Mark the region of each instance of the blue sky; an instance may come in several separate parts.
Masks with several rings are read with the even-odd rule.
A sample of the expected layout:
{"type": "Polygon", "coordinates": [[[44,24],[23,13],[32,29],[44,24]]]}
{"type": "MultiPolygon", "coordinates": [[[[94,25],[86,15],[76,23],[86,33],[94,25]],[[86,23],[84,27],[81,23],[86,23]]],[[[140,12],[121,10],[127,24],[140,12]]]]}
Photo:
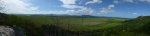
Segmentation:
{"type": "Polygon", "coordinates": [[[86,15],[101,16],[117,17],[133,18],[135,18],[135,17],[143,15],[144,16],[150,15],[150,0],[2,0],[1,4],[2,3],[4,3],[6,9],[4,9],[8,11],[3,13],[12,14],[62,14],[77,15],[86,15]]]}

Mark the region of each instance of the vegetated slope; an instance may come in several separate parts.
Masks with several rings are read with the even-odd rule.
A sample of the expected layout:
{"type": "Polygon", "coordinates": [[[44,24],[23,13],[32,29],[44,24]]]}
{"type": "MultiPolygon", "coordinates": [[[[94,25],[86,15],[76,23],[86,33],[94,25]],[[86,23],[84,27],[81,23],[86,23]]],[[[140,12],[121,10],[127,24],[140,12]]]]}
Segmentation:
{"type": "Polygon", "coordinates": [[[0,13],[0,25],[4,25],[13,27],[13,25],[15,25],[22,28],[25,32],[27,36],[41,36],[41,35],[37,29],[38,28],[34,26],[33,23],[29,22],[31,21],[25,20],[23,19],[13,15],[7,15],[3,13],[0,13]]]}
{"type": "Polygon", "coordinates": [[[149,32],[150,28],[150,19],[149,21],[150,17],[150,16],[144,16],[140,17],[142,16],[139,17],[134,19],[128,20],[122,23],[124,23],[124,24],[119,26],[108,28],[103,29],[99,30],[95,30],[97,33],[98,31],[102,33],[100,34],[103,36],[150,36],[150,30],[149,32]]]}
{"type": "Polygon", "coordinates": [[[128,24],[128,26],[132,27],[132,31],[140,32],[143,33],[150,34],[150,16],[140,16],[137,18],[132,20],[126,21],[126,24],[128,24]]]}
{"type": "MultiPolygon", "coordinates": [[[[88,36],[93,35],[95,34],[88,32],[90,31],[75,31],[65,30],[58,26],[52,25],[42,25],[41,27],[37,27],[33,25],[37,25],[33,23],[28,20],[25,20],[16,16],[12,15],[8,15],[0,13],[1,19],[0,23],[2,24],[0,25],[6,25],[11,26],[15,25],[22,28],[22,30],[23,28],[27,36],[82,36],[80,35],[84,36],[88,36]],[[1,14],[2,14],[2,15],[1,16],[1,14]]],[[[98,33],[98,35],[99,35],[99,34],[98,33]]]]}
{"type": "MultiPolygon", "coordinates": [[[[72,25],[69,25],[70,26],[76,26],[74,27],[68,27],[70,29],[66,32],[63,32],[59,31],[62,33],[73,33],[68,35],[73,35],[73,34],[77,36],[77,35],[81,35],[84,36],[82,35],[86,36],[84,35],[88,36],[92,35],[93,36],[148,36],[149,34],[148,35],[149,31],[149,19],[148,21],[149,17],[150,16],[145,16],[141,17],[141,16],[137,18],[125,21],[124,23],[122,20],[123,19],[118,19],[116,20],[115,18],[116,21],[113,20],[115,19],[110,19],[106,18],[102,19],[92,18],[92,20],[88,18],[80,18],[78,19],[74,18],[62,17],[64,18],[60,17],[62,18],[58,17],[45,17],[43,18],[42,16],[38,17],[40,16],[30,16],[24,17],[23,15],[23,18],[30,19],[33,21],[38,22],[38,23],[43,22],[43,20],[47,21],[47,20],[49,21],[47,22],[51,22],[52,20],[53,19],[53,23],[54,22],[56,22],[51,24],[60,24],[58,25],[62,24],[66,24],[61,26],[69,26],[68,25],[67,23],[64,23],[64,21],[67,22],[69,21],[70,22],[72,21],[70,20],[75,20],[73,21],[72,22],[73,23],[68,23],[72,25]],[[83,20],[83,22],[88,21],[89,22],[93,21],[106,22],[105,24],[107,24],[102,26],[96,25],[91,25],[93,26],[85,25],[88,27],[82,26],[80,25],[83,24],[79,22],[81,21],[82,22],[81,20],[83,20]],[[77,28],[78,30],[82,30],[78,28],[80,28],[88,30],[90,30],[86,28],[95,29],[97,30],[83,31],[71,31],[69,30],[73,28],[77,28]],[[73,25],[71,24],[74,23],[80,23],[80,24],[73,25]],[[34,19],[39,19],[35,21],[34,19]],[[119,20],[120,20],[122,21],[117,21],[119,20]],[[104,29],[99,29],[102,28],[104,29]],[[49,19],[51,18],[52,18],[52,19],[49,19]],[[48,19],[46,20],[44,19],[48,19]],[[39,20],[41,21],[38,21],[39,20]],[[83,27],[85,28],[82,28],[83,27]]],[[[62,27],[53,25],[53,26],[61,28],[63,31],[65,29],[62,29],[62,27]]],[[[53,28],[49,28],[52,26],[48,26],[50,27],[46,29],[51,29],[53,28]]],[[[58,29],[52,29],[55,30],[60,30],[58,29]]],[[[46,33],[50,33],[52,32],[48,32],[46,33]]],[[[48,24],[50,24],[48,23],[46,23],[48,24]]],[[[66,28],[68,28],[66,27],[64,27],[66,28]]],[[[59,34],[58,32],[57,34],[59,34]]],[[[45,25],[46,27],[46,24],[45,25]]]]}
{"type": "MultiPolygon", "coordinates": [[[[107,27],[106,28],[94,30],[88,31],[72,31],[64,29],[62,27],[54,25],[50,25],[44,24],[39,27],[35,27],[37,26],[35,25],[39,23],[34,24],[36,23],[34,23],[31,21],[20,18],[16,16],[10,15],[8,15],[0,13],[0,25],[8,25],[10,26],[15,25],[19,27],[23,28],[26,33],[27,36],[150,36],[149,33],[150,35],[150,21],[149,23],[150,19],[149,21],[150,17],[148,16],[144,16],[140,17],[130,20],[123,22],[122,21],[122,25],[118,25],[120,23],[116,23],[118,22],[111,24],[111,23],[108,25],[103,26],[103,27],[107,27]],[[118,26],[114,26],[115,25],[117,24],[118,26]],[[108,26],[112,26],[114,27],[110,27],[108,26]]],[[[51,23],[54,24],[62,24],[59,22],[57,22],[59,20],[54,20],[52,21],[56,23],[51,23]]],[[[114,22],[116,21],[106,21],[109,22],[114,22]]],[[[78,26],[75,27],[79,28],[78,26]]]]}
{"type": "MultiPolygon", "coordinates": [[[[110,31],[109,32],[113,32],[117,34],[114,35],[125,36],[150,36],[150,16],[140,16],[137,18],[125,21],[123,25],[115,27],[105,30],[106,31],[108,32],[109,31],[107,30],[112,30],[110,31]]],[[[112,33],[106,33],[109,34],[114,34],[112,33]]]]}
{"type": "Polygon", "coordinates": [[[127,23],[138,24],[145,24],[150,22],[150,16],[140,16],[136,18],[131,20],[126,21],[127,23]]]}

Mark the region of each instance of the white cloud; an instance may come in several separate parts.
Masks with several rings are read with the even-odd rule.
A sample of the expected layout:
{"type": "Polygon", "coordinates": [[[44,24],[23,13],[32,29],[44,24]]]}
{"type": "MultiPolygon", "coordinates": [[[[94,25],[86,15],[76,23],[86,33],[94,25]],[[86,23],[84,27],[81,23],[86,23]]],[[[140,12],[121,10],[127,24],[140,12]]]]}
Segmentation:
{"type": "Polygon", "coordinates": [[[80,6],[76,5],[76,0],[59,0],[64,3],[63,4],[61,7],[67,8],[70,9],[83,8],[83,6],[80,6]]]}
{"type": "Polygon", "coordinates": [[[65,11],[59,11],[55,10],[52,10],[48,11],[36,11],[28,13],[24,13],[27,14],[67,14],[67,12],[65,11]]]}
{"type": "MultiPolygon", "coordinates": [[[[69,10],[63,11],[69,14],[78,14],[82,15],[87,14],[85,15],[89,14],[88,15],[94,12],[91,8],[83,7],[85,6],[80,6],[76,5],[75,1],[77,0],[60,0],[62,3],[63,1],[63,3],[62,7],[70,9],[74,9],[79,8],[79,10],[74,11],[76,10],[69,10]]],[[[100,0],[93,0],[93,2],[98,2],[100,0]]],[[[80,5],[82,2],[81,0],[80,5]]]]}
{"type": "Polygon", "coordinates": [[[4,6],[5,9],[3,10],[7,12],[3,12],[1,13],[12,14],[67,14],[67,12],[65,11],[58,11],[54,10],[53,12],[53,10],[47,11],[40,11],[39,12],[38,7],[32,6],[32,4],[28,2],[26,1],[28,0],[1,0],[0,3],[4,3],[1,5],[4,6]]]}
{"type": "Polygon", "coordinates": [[[149,2],[150,4],[150,0],[140,0],[138,1],[145,2],[149,2]]]}
{"type": "Polygon", "coordinates": [[[111,9],[115,7],[114,5],[110,5],[109,4],[108,9],[111,9]]]}
{"type": "Polygon", "coordinates": [[[116,4],[123,3],[133,3],[139,0],[115,0],[112,2],[116,4]]]}
{"type": "Polygon", "coordinates": [[[66,10],[65,12],[68,14],[72,14],[85,15],[93,15],[94,12],[95,11],[90,8],[81,8],[83,9],[75,10],[66,10]]]}
{"type": "Polygon", "coordinates": [[[100,13],[107,13],[108,11],[108,9],[104,8],[103,7],[100,11],[100,13]]]}
{"type": "Polygon", "coordinates": [[[70,9],[81,8],[85,8],[83,6],[71,5],[62,5],[62,7],[70,9]]]}
{"type": "Polygon", "coordinates": [[[1,3],[5,3],[3,4],[5,9],[3,9],[7,11],[2,13],[13,14],[82,14],[80,15],[85,14],[90,14],[94,13],[94,10],[90,9],[92,8],[88,8],[81,6],[77,6],[75,3],[76,0],[75,0],[71,2],[69,1],[71,0],[61,0],[64,4],[63,3],[62,7],[72,9],[79,8],[79,10],[68,10],[62,11],[54,10],[46,11],[42,11],[38,10],[38,7],[33,6],[33,5],[25,0],[0,0],[4,2],[0,2],[1,3]]]}
{"type": "Polygon", "coordinates": [[[44,11],[38,12],[40,11],[29,13],[32,14],[64,14],[77,15],[75,14],[80,15],[93,15],[94,14],[94,10],[93,10],[90,8],[82,8],[78,10],[70,10],[58,11],[56,10],[52,11],[54,10],[48,11],[44,11]]]}
{"type": "Polygon", "coordinates": [[[122,0],[126,2],[131,2],[131,3],[135,1],[132,0],[122,0]]]}
{"type": "Polygon", "coordinates": [[[137,13],[133,13],[133,16],[137,16],[135,17],[141,16],[141,15],[137,13]]]}
{"type": "Polygon", "coordinates": [[[118,4],[119,2],[120,1],[114,0],[113,3],[118,4]]]}
{"type": "Polygon", "coordinates": [[[134,13],[133,14],[133,15],[138,16],[140,14],[134,13]]]}
{"type": "Polygon", "coordinates": [[[70,12],[63,11],[59,11],[55,10],[53,11],[49,11],[41,12],[44,14],[68,14],[70,12]]]}
{"type": "Polygon", "coordinates": [[[150,0],[115,0],[112,2],[116,4],[121,3],[130,3],[141,2],[146,2],[150,3],[150,0]]]}
{"type": "Polygon", "coordinates": [[[33,5],[27,2],[25,1],[27,0],[1,0],[2,2],[0,3],[3,3],[5,9],[3,10],[7,11],[2,13],[6,13],[11,14],[22,13],[29,13],[34,11],[38,9],[38,7],[32,6],[33,5]]]}
{"type": "Polygon", "coordinates": [[[59,1],[63,2],[63,4],[67,5],[72,4],[76,4],[76,1],[75,3],[76,0],[61,0],[59,1]]]}
{"type": "Polygon", "coordinates": [[[69,14],[73,14],[77,12],[74,10],[67,10],[66,12],[69,14]]]}
{"type": "MultiPolygon", "coordinates": [[[[95,11],[90,8],[84,7],[85,6],[80,6],[76,5],[76,1],[75,3],[76,0],[60,0],[62,3],[63,1],[63,3],[62,7],[70,9],[74,9],[78,8],[78,10],[68,10],[64,11],[65,13],[70,14],[76,14],[85,15],[89,15],[95,11]]],[[[96,3],[100,2],[100,0],[93,0],[92,2],[96,3]]],[[[84,1],[82,1],[78,4],[80,4],[84,1]]]]}
{"type": "Polygon", "coordinates": [[[107,14],[109,12],[113,12],[115,10],[111,10],[115,7],[114,5],[110,5],[106,8],[103,8],[100,10],[100,14],[101,13],[107,14]]]}
{"type": "Polygon", "coordinates": [[[93,10],[90,8],[83,8],[77,11],[78,14],[90,15],[95,12],[93,11],[95,10],[93,10]]]}
{"type": "Polygon", "coordinates": [[[91,0],[93,1],[89,1],[85,3],[85,5],[95,3],[102,3],[102,0],[91,0]]]}
{"type": "Polygon", "coordinates": [[[75,10],[69,10],[63,11],[67,14],[72,14],[85,15],[93,15],[94,12],[95,11],[90,8],[81,8],[83,9],[75,10]]]}

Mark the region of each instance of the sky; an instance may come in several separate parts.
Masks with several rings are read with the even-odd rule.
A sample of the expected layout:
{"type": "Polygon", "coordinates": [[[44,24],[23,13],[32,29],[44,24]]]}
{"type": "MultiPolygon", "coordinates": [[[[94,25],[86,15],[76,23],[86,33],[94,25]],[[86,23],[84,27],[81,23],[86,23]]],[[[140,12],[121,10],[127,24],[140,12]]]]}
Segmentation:
{"type": "Polygon", "coordinates": [[[12,14],[61,14],[76,15],[86,15],[101,16],[116,17],[132,18],[135,18],[139,16],[150,16],[150,0],[0,0],[0,5],[6,9],[3,9],[3,11],[6,11],[1,13],[12,14]]]}

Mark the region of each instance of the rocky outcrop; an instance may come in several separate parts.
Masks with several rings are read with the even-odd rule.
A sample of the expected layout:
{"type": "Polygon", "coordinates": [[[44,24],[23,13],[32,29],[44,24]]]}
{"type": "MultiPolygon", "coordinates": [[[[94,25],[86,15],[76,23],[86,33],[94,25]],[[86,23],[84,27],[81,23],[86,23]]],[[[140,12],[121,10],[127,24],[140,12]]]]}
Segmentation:
{"type": "Polygon", "coordinates": [[[7,26],[0,26],[0,36],[15,36],[15,34],[13,29],[7,26]]]}
{"type": "Polygon", "coordinates": [[[25,33],[26,32],[22,32],[24,31],[20,28],[16,26],[11,27],[7,26],[0,26],[0,36],[26,36],[25,33]]]}

